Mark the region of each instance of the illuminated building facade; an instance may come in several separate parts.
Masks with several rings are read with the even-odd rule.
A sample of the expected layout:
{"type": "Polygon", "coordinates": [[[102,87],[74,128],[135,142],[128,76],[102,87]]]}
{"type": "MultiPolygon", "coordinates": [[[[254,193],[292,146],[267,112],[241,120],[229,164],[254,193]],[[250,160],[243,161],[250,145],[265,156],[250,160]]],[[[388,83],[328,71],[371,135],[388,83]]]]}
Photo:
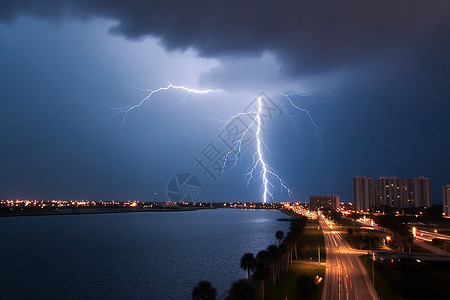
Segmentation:
{"type": "Polygon", "coordinates": [[[310,196],[309,208],[310,210],[314,210],[326,208],[331,209],[335,209],[339,208],[340,203],[339,200],[339,196],[335,195],[321,195],[319,196],[310,196]]]}
{"type": "Polygon", "coordinates": [[[422,177],[410,179],[399,179],[395,177],[381,177],[377,179],[360,176],[354,178],[354,202],[356,210],[360,210],[367,211],[372,208],[384,206],[397,208],[420,207],[431,207],[430,179],[428,178],[422,177]]]}
{"type": "Polygon", "coordinates": [[[442,199],[443,215],[446,216],[450,216],[450,184],[448,184],[442,187],[442,199]]]}

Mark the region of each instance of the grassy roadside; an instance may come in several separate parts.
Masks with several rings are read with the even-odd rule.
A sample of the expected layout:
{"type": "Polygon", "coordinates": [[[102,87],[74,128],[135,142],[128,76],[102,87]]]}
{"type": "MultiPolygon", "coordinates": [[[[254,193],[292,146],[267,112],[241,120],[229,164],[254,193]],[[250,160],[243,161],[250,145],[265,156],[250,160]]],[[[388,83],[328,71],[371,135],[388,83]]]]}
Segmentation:
{"type": "Polygon", "coordinates": [[[346,233],[348,228],[356,229],[361,227],[361,225],[360,224],[349,219],[342,217],[337,223],[341,226],[341,230],[345,231],[346,233]]]}
{"type": "MultiPolygon", "coordinates": [[[[372,249],[378,251],[398,251],[398,249],[392,249],[382,244],[382,240],[386,237],[387,233],[375,230],[362,230],[361,225],[348,219],[342,218],[338,223],[340,226],[341,233],[343,237],[347,240],[351,247],[355,249],[372,249]],[[378,246],[373,247],[375,243],[367,243],[367,239],[372,240],[378,240],[378,246]],[[352,229],[353,234],[349,234],[348,229],[352,229]]],[[[415,244],[410,244],[411,252],[422,253],[430,253],[430,251],[415,244]]],[[[444,251],[450,252],[450,242],[447,242],[437,247],[444,251]]],[[[425,242],[431,245],[433,243],[425,242]]]]}
{"type": "Polygon", "coordinates": [[[324,239],[322,231],[319,226],[319,222],[316,220],[308,220],[302,236],[300,241],[298,245],[298,255],[297,259],[305,261],[318,261],[318,246],[320,246],[320,257],[322,263],[326,260],[326,252],[324,239]]]}
{"type": "MultiPolygon", "coordinates": [[[[387,234],[383,232],[375,230],[362,230],[361,225],[348,219],[342,218],[338,223],[340,226],[341,233],[343,237],[347,240],[351,247],[355,249],[360,249],[380,251],[397,251],[394,249],[392,249],[387,246],[383,245],[383,238],[384,240],[387,234]],[[351,235],[348,230],[349,229],[354,232],[351,235]]],[[[411,252],[424,253],[430,253],[429,251],[423,248],[413,244],[411,244],[411,252]]],[[[450,242],[447,246],[447,250],[450,250],[450,242]]]]}
{"type": "MultiPolygon", "coordinates": [[[[294,261],[293,266],[288,269],[288,271],[283,274],[278,281],[276,285],[272,285],[271,283],[266,283],[266,288],[265,299],[270,300],[282,300],[289,299],[287,300],[299,299],[296,291],[297,281],[300,276],[306,276],[312,279],[317,275],[324,278],[325,274],[325,266],[318,266],[318,264],[314,264],[307,262],[298,261],[294,261]]],[[[312,294],[308,297],[303,299],[320,300],[322,295],[323,285],[323,280],[319,285],[315,286],[317,288],[312,288],[312,294]]]]}
{"type": "Polygon", "coordinates": [[[388,250],[384,246],[382,241],[386,237],[386,233],[380,231],[363,229],[362,230],[362,225],[345,218],[341,218],[337,223],[340,228],[342,236],[346,239],[350,246],[355,249],[360,249],[388,250]]]}
{"type": "Polygon", "coordinates": [[[336,222],[339,226],[339,230],[341,231],[341,235],[345,238],[352,248],[359,249],[360,245],[360,243],[354,238],[358,233],[360,231],[361,225],[358,223],[351,220],[345,218],[341,218],[340,220],[336,222]],[[349,230],[354,232],[352,233],[354,234],[349,234],[349,230]]]}
{"type": "MultiPolygon", "coordinates": [[[[318,266],[318,244],[320,247],[320,259],[322,263],[325,262],[326,256],[326,250],[322,231],[317,220],[308,220],[299,243],[298,244],[298,255],[297,260],[293,262],[293,266],[289,267],[288,271],[283,273],[276,284],[275,286],[270,282],[266,282],[265,289],[265,299],[272,300],[299,299],[296,289],[298,285],[297,281],[301,277],[307,277],[312,281],[317,274],[324,279],[325,273],[325,265],[318,266]]],[[[312,292],[308,295],[303,295],[302,299],[309,300],[307,299],[316,300],[321,299],[323,287],[323,281],[318,285],[311,285],[308,290],[312,292]]]]}
{"type": "MultiPolygon", "coordinates": [[[[378,295],[381,300],[399,299],[398,295],[393,291],[391,289],[387,281],[387,277],[383,275],[380,271],[375,268],[375,273],[374,271],[375,279],[375,285],[374,285],[378,295]]],[[[365,255],[360,257],[361,260],[370,278],[372,279],[372,261],[370,255],[365,255]]]]}
{"type": "MultiPolygon", "coordinates": [[[[387,261],[374,263],[375,269],[375,288],[381,300],[391,300],[403,299],[407,300],[424,299],[450,299],[450,290],[446,288],[450,272],[450,263],[446,262],[419,262],[412,259],[401,259],[400,261],[394,262],[387,261]]],[[[369,256],[362,256],[361,259],[368,273],[372,275],[372,263],[369,256]]]]}

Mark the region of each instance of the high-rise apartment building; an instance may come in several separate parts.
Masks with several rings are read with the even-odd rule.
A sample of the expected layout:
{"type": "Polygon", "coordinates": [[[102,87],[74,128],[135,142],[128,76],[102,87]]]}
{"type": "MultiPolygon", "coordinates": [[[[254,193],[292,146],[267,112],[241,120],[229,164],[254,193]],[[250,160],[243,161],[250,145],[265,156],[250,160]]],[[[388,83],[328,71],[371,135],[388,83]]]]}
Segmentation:
{"type": "Polygon", "coordinates": [[[413,179],[415,206],[418,207],[431,207],[431,196],[430,179],[422,176],[421,177],[413,179]]]}
{"type": "MultiPolygon", "coordinates": [[[[362,210],[366,211],[369,210],[370,205],[368,200],[372,197],[369,197],[369,178],[360,176],[359,176],[355,178],[354,179],[354,198],[355,210],[362,210]]],[[[373,181],[370,182],[373,183],[373,181]]]]}
{"type": "Polygon", "coordinates": [[[442,199],[443,215],[446,216],[450,216],[450,184],[448,184],[442,187],[442,199]]]}
{"type": "Polygon", "coordinates": [[[309,206],[310,210],[314,210],[326,208],[333,209],[338,209],[340,204],[339,200],[339,196],[335,195],[321,195],[319,196],[310,196],[310,202],[309,206]]]}
{"type": "Polygon", "coordinates": [[[399,179],[395,177],[383,177],[376,179],[359,176],[354,179],[354,199],[355,209],[367,211],[371,208],[376,207],[385,206],[397,208],[420,207],[431,207],[430,180],[429,178],[422,177],[410,179],[399,179]]]}

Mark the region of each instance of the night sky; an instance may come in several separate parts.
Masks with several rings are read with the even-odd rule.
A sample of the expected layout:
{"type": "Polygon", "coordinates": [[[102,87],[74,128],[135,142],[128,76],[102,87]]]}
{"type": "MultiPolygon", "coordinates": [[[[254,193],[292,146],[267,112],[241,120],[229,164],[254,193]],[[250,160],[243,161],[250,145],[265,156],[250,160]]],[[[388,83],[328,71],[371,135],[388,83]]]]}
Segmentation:
{"type": "MultiPolygon", "coordinates": [[[[1,0],[0,5],[0,199],[37,199],[136,200],[153,201],[156,191],[158,201],[165,201],[167,185],[171,177],[181,172],[194,173],[203,185],[202,201],[261,201],[260,180],[251,181],[247,187],[245,172],[249,171],[254,144],[245,151],[234,168],[217,177],[215,182],[193,161],[210,142],[219,144],[223,123],[217,122],[242,111],[261,92],[287,110],[267,121],[263,134],[267,149],[265,158],[293,191],[292,200],[306,201],[311,194],[339,194],[343,202],[353,201],[353,177],[360,175],[371,177],[390,176],[405,178],[424,176],[431,178],[433,203],[441,203],[440,187],[450,182],[450,1],[363,1],[359,0],[275,1],[205,1],[36,0],[1,0]],[[156,94],[146,103],[128,114],[122,127],[123,114],[111,117],[116,111],[110,108],[134,105],[149,93],[141,90],[167,86],[169,82],[198,89],[221,89],[216,93],[198,95],[172,90],[156,94]],[[293,120],[287,115],[296,113],[282,94],[293,92],[308,95],[291,97],[295,104],[308,110],[318,126],[321,144],[306,113],[299,113],[293,120]]],[[[273,189],[274,201],[287,201],[289,196],[276,185],[273,189]]]]}

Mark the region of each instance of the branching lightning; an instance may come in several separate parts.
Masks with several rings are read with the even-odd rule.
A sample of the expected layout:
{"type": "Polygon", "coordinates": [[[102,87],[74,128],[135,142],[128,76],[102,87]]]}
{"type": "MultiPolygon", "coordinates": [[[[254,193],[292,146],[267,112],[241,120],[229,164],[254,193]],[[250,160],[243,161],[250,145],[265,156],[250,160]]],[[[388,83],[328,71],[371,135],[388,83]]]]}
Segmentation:
{"type": "Polygon", "coordinates": [[[154,90],[146,89],[142,89],[140,91],[149,92],[141,101],[134,105],[130,106],[126,106],[113,108],[107,107],[112,110],[117,110],[117,112],[107,117],[106,119],[113,117],[120,114],[123,114],[123,116],[121,128],[123,128],[126,118],[129,112],[141,106],[147,101],[149,101],[152,96],[157,93],[162,91],[166,91],[170,89],[174,89],[181,90],[185,91],[186,93],[203,94],[216,92],[220,92],[222,90],[214,90],[210,89],[204,90],[199,90],[183,86],[178,86],[174,85],[169,82],[169,83],[166,87],[162,87],[154,90]]]}
{"type": "MultiPolygon", "coordinates": [[[[234,162],[232,166],[234,166],[241,151],[242,144],[245,137],[256,126],[255,138],[256,142],[256,150],[253,155],[253,162],[248,173],[246,174],[248,177],[247,184],[258,175],[260,176],[262,182],[261,186],[263,202],[267,201],[268,197],[273,198],[271,190],[275,185],[270,180],[271,176],[276,181],[277,181],[282,189],[286,190],[290,198],[292,192],[282,179],[267,163],[264,159],[263,148],[269,150],[261,135],[262,122],[261,117],[262,108],[263,106],[261,97],[257,97],[257,111],[236,114],[229,119],[221,122],[225,123],[224,127],[226,126],[235,119],[243,115],[249,116],[252,120],[248,126],[242,133],[232,149],[225,155],[223,170],[225,170],[229,161],[230,156],[234,154],[234,162]]],[[[310,94],[302,94],[293,92],[295,93],[281,94],[288,99],[290,105],[298,111],[304,113],[308,116],[309,120],[315,129],[315,133],[321,146],[322,141],[319,132],[320,128],[314,120],[309,111],[296,105],[292,99],[293,96],[307,97],[312,95],[310,94]]],[[[297,132],[300,137],[299,130],[295,124],[294,119],[298,115],[290,115],[284,106],[280,103],[287,115],[291,118],[292,124],[297,132]]]]}
{"type": "MultiPolygon", "coordinates": [[[[261,186],[263,202],[267,202],[268,197],[273,198],[271,190],[275,186],[271,181],[277,181],[282,190],[286,190],[290,198],[292,192],[279,175],[267,163],[264,158],[264,149],[269,150],[261,135],[262,123],[262,113],[263,105],[261,97],[258,97],[256,111],[241,113],[236,114],[227,120],[216,120],[225,123],[224,128],[238,117],[247,116],[252,120],[239,137],[234,146],[225,156],[222,169],[225,170],[230,160],[230,156],[234,155],[234,162],[232,166],[236,165],[238,157],[241,153],[243,140],[250,133],[255,133],[256,149],[252,156],[253,160],[248,173],[246,173],[247,179],[247,185],[258,176],[261,178],[261,186]]],[[[209,89],[203,90],[199,90],[183,86],[177,86],[170,83],[166,86],[154,90],[144,89],[139,90],[149,93],[143,99],[136,104],[129,106],[108,108],[117,112],[107,117],[107,119],[123,113],[121,128],[124,126],[128,113],[141,106],[147,101],[149,101],[154,94],[171,89],[181,90],[186,92],[185,96],[190,93],[197,94],[202,94],[218,92],[221,90],[215,90],[209,89]]],[[[321,145],[321,139],[319,133],[320,127],[314,121],[308,110],[300,107],[295,104],[291,97],[296,96],[307,97],[311,94],[288,93],[282,95],[287,98],[291,106],[298,111],[306,114],[314,127],[316,135],[321,145]]],[[[299,131],[295,125],[294,119],[298,115],[290,115],[282,104],[285,113],[291,118],[294,127],[299,135],[299,131]]]]}
{"type": "Polygon", "coordinates": [[[241,152],[242,143],[246,135],[256,126],[255,141],[256,139],[256,150],[253,155],[253,162],[249,171],[246,175],[248,176],[247,183],[248,185],[252,179],[255,179],[257,172],[261,178],[262,182],[260,189],[263,191],[263,202],[265,203],[268,197],[273,198],[273,195],[269,189],[275,187],[269,179],[270,175],[278,181],[282,189],[286,190],[289,196],[291,196],[291,191],[279,176],[265,161],[263,155],[263,145],[266,149],[267,147],[261,136],[261,122],[262,102],[261,97],[257,97],[257,112],[240,113],[233,116],[225,122],[225,126],[236,118],[242,115],[254,116],[246,129],[242,133],[240,137],[236,142],[235,147],[228,152],[225,156],[223,167],[224,171],[229,160],[229,156],[234,153],[235,158],[234,163],[236,165],[237,157],[241,152]]]}
{"type": "MultiPolygon", "coordinates": [[[[317,137],[319,141],[320,146],[322,146],[322,141],[319,133],[320,129],[320,128],[314,120],[311,114],[307,109],[303,108],[300,107],[295,104],[291,98],[292,97],[294,96],[307,97],[311,96],[311,94],[303,94],[295,92],[287,94],[282,94],[282,96],[286,97],[293,108],[294,107],[297,111],[305,113],[308,117],[310,121],[310,123],[314,126],[315,130],[315,134],[317,137]]],[[[297,115],[294,116],[289,114],[282,104],[283,108],[286,114],[291,118],[293,127],[297,132],[297,136],[300,136],[299,131],[299,130],[295,124],[294,119],[297,115]]]]}

